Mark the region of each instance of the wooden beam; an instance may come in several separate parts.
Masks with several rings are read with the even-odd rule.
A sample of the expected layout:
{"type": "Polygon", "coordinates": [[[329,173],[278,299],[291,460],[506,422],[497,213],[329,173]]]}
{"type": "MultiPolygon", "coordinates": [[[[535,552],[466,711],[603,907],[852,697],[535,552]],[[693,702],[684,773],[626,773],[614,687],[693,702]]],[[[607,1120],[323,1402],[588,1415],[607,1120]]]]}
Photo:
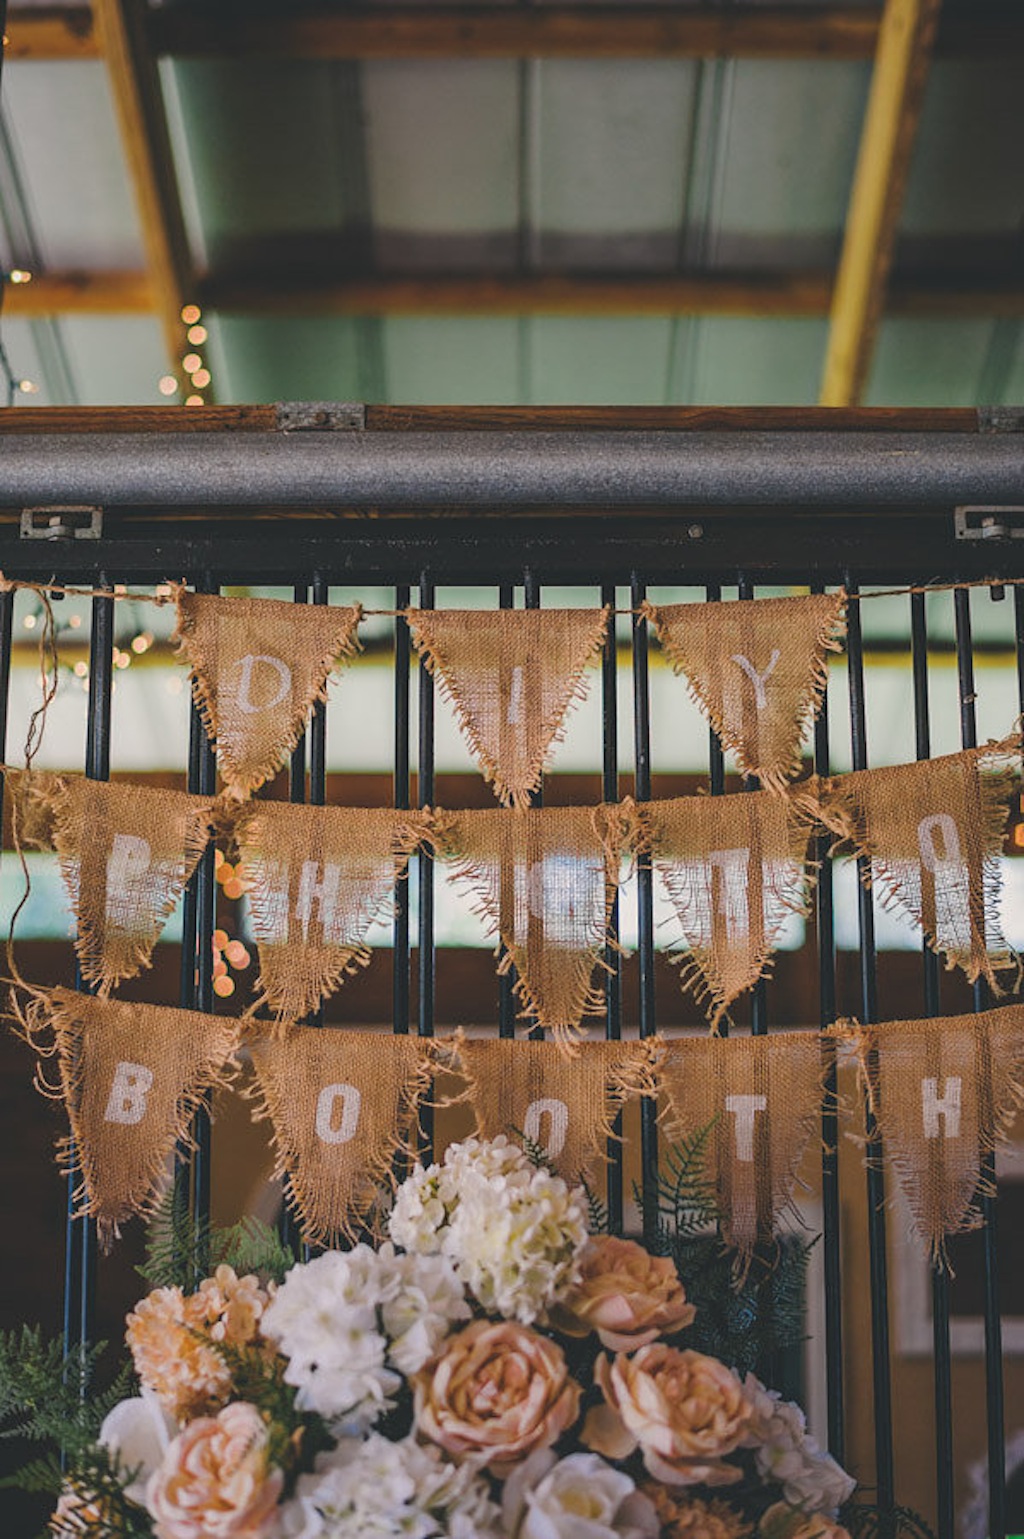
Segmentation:
{"type": "Polygon", "coordinates": [[[859,403],[866,385],[885,301],[886,289],[933,47],[941,0],[887,0],[880,33],[849,205],[842,250],[833,295],[820,405],[845,406],[859,403]]]}
{"type": "Polygon", "coordinates": [[[8,40],[6,55],[10,60],[34,60],[38,61],[99,58],[92,7],[82,4],[22,7],[13,5],[8,8],[6,29],[8,40]]]}

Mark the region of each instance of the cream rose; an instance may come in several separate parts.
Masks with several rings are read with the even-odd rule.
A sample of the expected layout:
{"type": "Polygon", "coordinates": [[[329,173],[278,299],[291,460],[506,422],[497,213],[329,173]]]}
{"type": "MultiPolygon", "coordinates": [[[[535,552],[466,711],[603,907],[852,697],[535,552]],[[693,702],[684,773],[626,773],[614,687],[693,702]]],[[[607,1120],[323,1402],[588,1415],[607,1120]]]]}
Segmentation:
{"type": "Polygon", "coordinates": [[[657,1341],[628,1356],[621,1354],[610,1360],[602,1353],[595,1364],[595,1377],[607,1401],[588,1415],[582,1439],[585,1445],[612,1458],[624,1458],[639,1445],[647,1472],[671,1486],[732,1484],[742,1476],[739,1468],[722,1463],[724,1457],[746,1442],[752,1410],[736,1377],[718,1360],[691,1350],[680,1350],[657,1341]]]}
{"type": "Polygon", "coordinates": [[[278,1499],[283,1483],[283,1471],[268,1467],[266,1427],[256,1407],[245,1402],[232,1402],[215,1417],[201,1417],[191,1422],[169,1447],[161,1465],[147,1485],[147,1507],[156,1524],[157,1539],[262,1539],[276,1521],[278,1499]]]}
{"type": "Polygon", "coordinates": [[[415,1395],[415,1424],[421,1435],[438,1444],[456,1460],[474,1458],[501,1478],[536,1449],[551,1446],[577,1417],[581,1389],[570,1377],[559,1345],[517,1322],[479,1320],[447,1339],[440,1354],[412,1379],[415,1395]]]}
{"type": "Polygon", "coordinates": [[[581,1256],[579,1281],[550,1313],[551,1324],[568,1335],[581,1336],[595,1330],[602,1344],[611,1351],[629,1352],[651,1343],[660,1336],[677,1332],[692,1322],[697,1310],[688,1302],[672,1259],[655,1257],[637,1242],[612,1236],[592,1236],[581,1256]]]}

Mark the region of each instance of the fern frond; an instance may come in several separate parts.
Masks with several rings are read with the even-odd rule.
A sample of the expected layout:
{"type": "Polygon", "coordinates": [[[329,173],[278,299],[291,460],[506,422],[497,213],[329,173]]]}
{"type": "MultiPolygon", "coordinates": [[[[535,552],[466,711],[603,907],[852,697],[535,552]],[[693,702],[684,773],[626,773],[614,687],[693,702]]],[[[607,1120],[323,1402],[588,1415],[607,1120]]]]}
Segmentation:
{"type": "Polygon", "coordinates": [[[255,1273],[279,1283],[297,1260],[292,1249],[282,1242],[274,1229],[254,1216],[246,1216],[229,1228],[217,1228],[192,1216],[183,1197],[173,1187],[165,1195],[147,1229],[145,1262],[136,1269],[151,1288],[176,1286],[188,1293],[220,1264],[231,1265],[238,1274],[255,1273]]]}
{"type": "Polygon", "coordinates": [[[607,1205],[585,1179],[581,1183],[587,1200],[588,1214],[588,1230],[593,1235],[605,1235],[610,1233],[611,1227],[609,1210],[607,1205]]]}
{"type": "Polygon", "coordinates": [[[900,1539],[935,1539],[934,1532],[924,1518],[913,1509],[905,1506],[897,1506],[891,1510],[860,1502],[851,1502],[844,1507],[840,1515],[843,1523],[854,1539],[875,1539],[884,1534],[900,1539]]]}

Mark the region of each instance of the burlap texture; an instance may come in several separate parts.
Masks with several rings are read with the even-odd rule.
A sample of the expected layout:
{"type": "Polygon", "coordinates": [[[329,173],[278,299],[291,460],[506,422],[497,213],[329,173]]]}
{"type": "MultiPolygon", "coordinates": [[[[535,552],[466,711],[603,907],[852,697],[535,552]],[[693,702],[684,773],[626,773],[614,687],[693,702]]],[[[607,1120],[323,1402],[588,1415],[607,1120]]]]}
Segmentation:
{"type": "Polygon", "coordinates": [[[660,606],[644,603],[642,613],[650,620],[672,668],[686,675],[692,696],[708,718],[725,748],[733,752],[740,770],[759,777],[766,789],[780,791],[801,768],[801,744],[821,705],[827,683],[827,653],[840,651],[845,629],[846,592],[841,590],[829,595],[660,606]]]}
{"type": "Polygon", "coordinates": [[[960,967],[972,982],[981,976],[999,993],[996,972],[1017,965],[1000,927],[1001,855],[1011,796],[1020,782],[1020,742],[1008,742],[904,765],[855,772],[819,783],[819,818],[870,861],[870,873],[886,901],[904,909],[922,928],[929,947],[946,956],[947,967],[960,967]]]}
{"type": "Polygon", "coordinates": [[[361,606],[298,605],[281,601],[203,595],[176,589],[178,655],[191,667],[194,697],[209,736],[216,741],[220,771],[229,790],[240,798],[249,794],[279,768],[300,738],[315,702],[325,700],[331,668],[358,652],[357,629],[362,615],[361,606]]]}
{"type": "Polygon", "coordinates": [[[723,1238],[737,1250],[736,1273],[744,1276],[756,1247],[769,1242],[783,1213],[794,1210],[793,1195],[798,1169],[809,1139],[820,1127],[825,1069],[822,1040],[818,1032],[779,1032],[764,1036],[688,1038],[665,1043],[658,1073],[666,1103],[663,1115],[669,1139],[690,1138],[708,1128],[706,1173],[713,1186],[721,1216],[723,1238]]]}
{"type": "Polygon", "coordinates": [[[711,1025],[716,1028],[730,1003],[768,971],[779,934],[791,914],[805,914],[809,905],[811,868],[807,857],[811,828],[809,818],[782,796],[764,791],[717,797],[697,796],[637,804],[638,841],[650,850],[653,864],[673,905],[687,950],[672,958],[682,964],[681,982],[701,1000],[711,1003],[711,1025]]]}
{"type": "Polygon", "coordinates": [[[357,1238],[360,1226],[373,1223],[383,1186],[389,1181],[395,1153],[408,1147],[420,1100],[431,1084],[431,1046],[416,1038],[331,1029],[297,1027],[285,1041],[264,1037],[251,1043],[256,1082],[253,1092],[258,1117],[270,1118],[277,1161],[275,1176],[287,1174],[289,1199],[308,1243],[327,1245],[357,1238]]]}
{"type": "Polygon", "coordinates": [[[176,1145],[187,1141],[190,1120],[206,1093],[225,1081],[225,1072],[238,1044],[238,1022],[192,1011],[102,999],[60,988],[39,993],[30,1010],[32,1039],[38,1044],[43,1033],[52,1032],[72,1134],[62,1145],[61,1159],[82,1176],[82,1183],[75,1196],[82,1212],[95,1217],[100,1245],[107,1250],[123,1221],[134,1215],[148,1216],[159,1200],[161,1181],[176,1145]]]}
{"type": "Polygon", "coordinates": [[[585,1013],[600,1008],[604,997],[591,981],[605,945],[622,851],[627,837],[627,810],[624,806],[534,808],[518,812],[491,810],[434,813],[431,835],[441,858],[453,864],[455,879],[465,884],[477,900],[478,911],[504,946],[499,972],[516,967],[516,990],[525,1010],[565,1048],[571,1048],[585,1013]]]}
{"type": "Polygon", "coordinates": [[[420,655],[437,679],[442,696],[452,704],[461,729],[483,773],[504,805],[528,807],[531,793],[538,788],[556,745],[562,740],[569,708],[587,693],[586,667],[597,658],[606,638],[611,610],[406,611],[411,634],[420,655]]]}
{"type": "Polygon", "coordinates": [[[1017,1112],[1024,1103],[1024,1005],[1010,1005],[977,1014],[832,1028],[835,1034],[854,1040],[860,1072],[884,1150],[886,1163],[893,1167],[910,1209],[914,1230],[927,1243],[933,1263],[946,1266],[945,1237],[980,1227],[983,1217],[972,1199],[983,1189],[982,1158],[1005,1140],[1017,1112]]]}
{"type": "Polygon", "coordinates": [[[387,911],[397,881],[404,877],[409,854],[421,837],[425,819],[421,813],[374,808],[327,807],[253,801],[238,808],[234,818],[234,834],[242,862],[241,876],[251,885],[249,900],[260,961],[259,1002],[270,1005],[279,1022],[301,1018],[337,989],[345,976],[371,959],[364,939],[373,921],[387,911]]]}

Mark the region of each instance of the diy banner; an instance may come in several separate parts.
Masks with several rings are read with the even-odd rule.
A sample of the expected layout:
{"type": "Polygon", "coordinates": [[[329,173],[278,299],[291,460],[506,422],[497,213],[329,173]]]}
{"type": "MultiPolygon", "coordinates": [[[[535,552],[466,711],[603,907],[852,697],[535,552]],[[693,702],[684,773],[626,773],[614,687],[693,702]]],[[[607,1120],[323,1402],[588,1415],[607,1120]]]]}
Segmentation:
{"type": "Polygon", "coordinates": [[[397,881],[404,877],[409,854],[421,837],[425,819],[419,812],[255,802],[242,805],[234,815],[233,830],[241,859],[241,878],[248,884],[252,923],[260,956],[259,1003],[269,1003],[279,1022],[301,1018],[337,989],[345,975],[371,960],[365,937],[372,923],[388,908],[397,881]]]}
{"type": "Polygon", "coordinates": [[[845,630],[846,592],[839,590],[831,595],[658,606],[645,602],[642,608],[675,671],[686,675],[692,695],[710,721],[725,748],[732,751],[743,774],[758,776],[766,789],[780,791],[800,768],[802,740],[821,707],[827,682],[827,652],[840,650],[845,630]]]}
{"type": "Polygon", "coordinates": [[[178,655],[191,667],[193,694],[209,736],[216,742],[221,773],[231,793],[240,798],[249,794],[277,770],[300,738],[314,703],[326,699],[327,679],[335,664],[349,660],[358,650],[357,631],[362,612],[359,605],[347,608],[199,594],[177,588],[177,627],[171,640],[178,642],[178,655]]]}
{"type": "Polygon", "coordinates": [[[608,926],[627,828],[627,810],[624,806],[533,808],[516,813],[494,810],[433,813],[431,836],[441,858],[454,864],[454,878],[467,886],[477,898],[480,911],[505,948],[498,972],[517,969],[516,990],[527,1011],[566,1048],[580,1032],[582,1015],[601,1006],[603,996],[591,986],[592,974],[608,938],[608,926]]]}
{"type": "Polygon", "coordinates": [[[688,1038],[665,1042],[657,1073],[667,1101],[665,1113],[669,1138],[680,1139],[707,1130],[707,1174],[715,1190],[725,1241],[737,1249],[736,1273],[744,1276],[757,1245],[770,1241],[780,1216],[792,1206],[798,1168],[810,1137],[820,1124],[824,1078],[823,1043],[818,1032],[778,1032],[763,1036],[688,1038]]]}
{"type": "Polygon", "coordinates": [[[432,1079],[432,1045],[415,1038],[322,1028],[295,1027],[284,1042],[266,1037],[250,1042],[257,1083],[251,1093],[257,1105],[256,1117],[271,1119],[277,1161],[275,1176],[288,1175],[288,1197],[308,1243],[328,1246],[356,1238],[361,1224],[372,1220],[382,1183],[388,1181],[396,1152],[407,1149],[418,1106],[432,1079]]]}
{"type": "Polygon", "coordinates": [[[555,744],[561,741],[569,708],[587,693],[586,669],[605,644],[611,609],[597,611],[577,610],[467,611],[408,610],[406,614],[412,638],[425,663],[438,680],[443,697],[452,703],[459,725],[483,773],[503,804],[524,808],[539,785],[555,744]]]}
{"type": "Polygon", "coordinates": [[[838,1025],[832,1032],[855,1043],[861,1076],[887,1160],[892,1165],[907,1199],[915,1229],[928,1246],[934,1264],[946,1265],[944,1237],[980,1227],[983,1217],[973,1202],[976,1193],[985,1191],[981,1159],[1005,1139],[1017,1111],[1024,1105],[1024,1005],[1011,1005],[971,1015],[889,1022],[865,1027],[838,1025]]]}
{"type": "Polygon", "coordinates": [[[672,958],[683,964],[682,987],[693,987],[697,999],[712,1001],[711,1025],[716,1027],[732,1001],[766,973],[779,935],[789,916],[807,911],[810,893],[807,849],[811,831],[808,817],[797,810],[787,798],[766,791],[717,797],[687,797],[636,805],[639,840],[648,849],[674,909],[687,950],[672,958]]]}

